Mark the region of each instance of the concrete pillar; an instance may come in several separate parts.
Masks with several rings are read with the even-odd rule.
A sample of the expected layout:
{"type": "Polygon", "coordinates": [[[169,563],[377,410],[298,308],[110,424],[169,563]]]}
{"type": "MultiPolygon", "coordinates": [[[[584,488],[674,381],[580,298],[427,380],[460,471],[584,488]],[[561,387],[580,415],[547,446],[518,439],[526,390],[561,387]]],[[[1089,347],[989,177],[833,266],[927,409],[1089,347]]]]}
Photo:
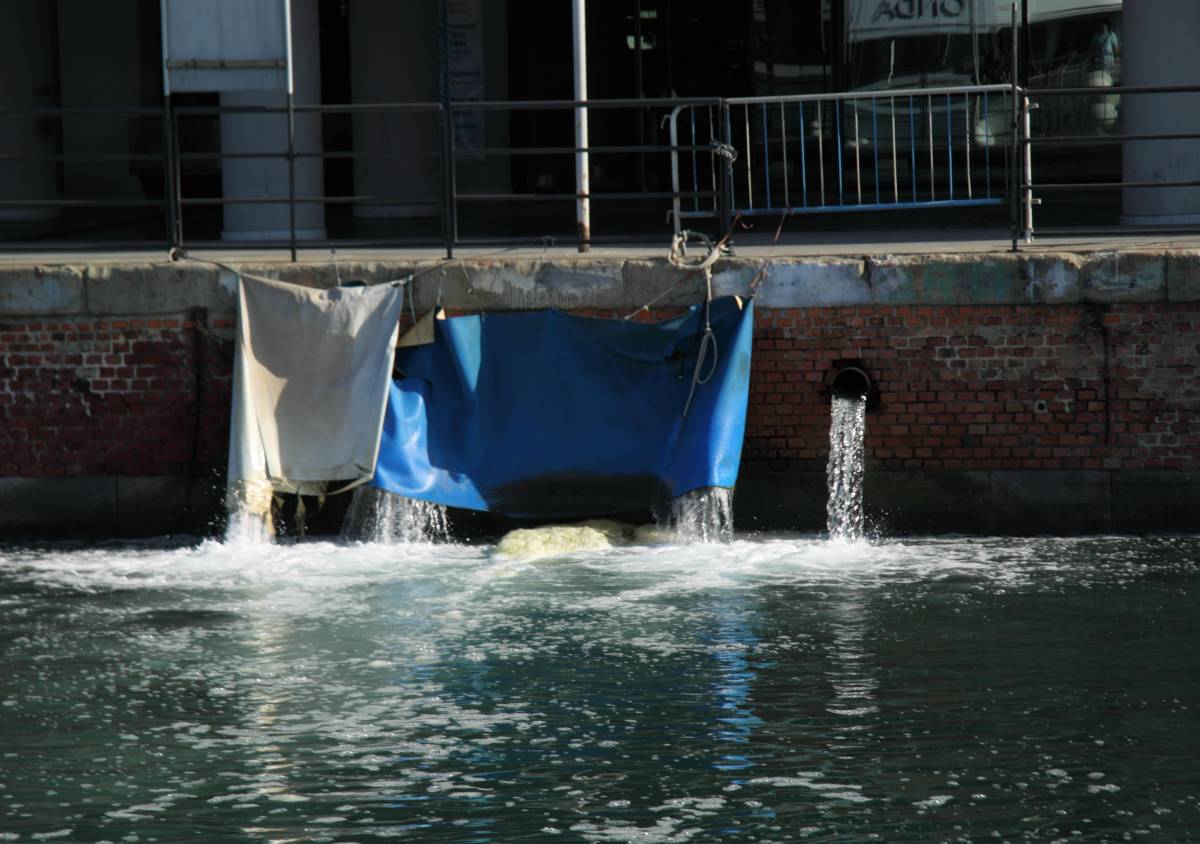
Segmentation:
{"type": "MultiPolygon", "coordinates": [[[[0,105],[11,107],[52,107],[58,105],[55,58],[57,52],[54,3],[40,1],[5,4],[0,32],[0,105]]],[[[52,155],[58,153],[60,126],[57,117],[0,115],[0,155],[52,155]]],[[[58,166],[55,162],[0,161],[0,198],[7,200],[37,200],[52,199],[58,196],[58,166]]],[[[47,207],[33,208],[0,207],[0,220],[45,220],[57,216],[60,209],[47,207]]]]}
{"type": "MultiPolygon", "coordinates": [[[[355,103],[436,102],[440,99],[439,82],[439,0],[411,0],[402,4],[391,0],[357,0],[349,6],[352,98],[355,103]]],[[[404,201],[403,205],[355,205],[355,216],[365,218],[428,217],[440,214],[441,170],[436,155],[440,147],[438,116],[434,113],[358,113],[354,119],[354,137],[356,150],[380,152],[434,152],[430,158],[397,158],[355,159],[354,171],[357,194],[404,201]]]]}
{"type": "MultiPolygon", "coordinates": [[[[59,75],[63,107],[137,106],[142,102],[139,30],[139,5],[137,0],[107,0],[102,5],[90,0],[58,0],[59,75]],[[122,61],[111,61],[113,55],[122,55],[122,61]]],[[[158,118],[141,118],[126,114],[107,115],[73,115],[63,118],[63,152],[69,154],[99,154],[123,156],[135,151],[131,145],[131,129],[142,138],[161,139],[158,118]]],[[[70,196],[140,196],[143,192],[129,160],[86,161],[63,165],[64,190],[70,196]]],[[[139,163],[136,167],[158,168],[155,164],[139,163]]]]}
{"type": "MultiPolygon", "coordinates": [[[[1200,80],[1200,17],[1195,0],[1143,0],[1124,4],[1122,28],[1122,84],[1127,86],[1197,84],[1200,80]]],[[[1123,180],[1128,181],[1200,181],[1200,139],[1169,141],[1125,141],[1123,148],[1123,180]]],[[[1123,95],[1121,105],[1124,132],[1128,134],[1200,132],[1200,93],[1176,94],[1123,95]]],[[[1122,223],[1133,225],[1174,225],[1200,223],[1200,188],[1194,187],[1124,189],[1122,223]]]]}
{"type": "MultiPolygon", "coordinates": [[[[318,0],[292,0],[292,37],[296,105],[321,103],[318,0]]],[[[264,197],[286,199],[289,194],[289,172],[286,158],[274,159],[223,159],[222,164],[223,196],[228,199],[264,197]]],[[[221,117],[221,145],[224,153],[286,152],[288,143],[288,123],[286,114],[226,114],[221,117]]],[[[230,241],[287,240],[289,236],[289,210],[286,203],[256,204],[255,203],[225,205],[222,238],[230,241]]],[[[295,167],[295,196],[312,197],[324,194],[323,163],[319,158],[297,159],[295,167]]],[[[326,238],[323,204],[304,203],[296,205],[295,220],[297,239],[305,240],[326,238]]],[[[295,140],[297,153],[321,152],[322,148],[321,119],[316,114],[297,114],[295,118],[295,140]]],[[[282,92],[234,91],[221,93],[221,106],[286,105],[286,97],[282,92]]]]}

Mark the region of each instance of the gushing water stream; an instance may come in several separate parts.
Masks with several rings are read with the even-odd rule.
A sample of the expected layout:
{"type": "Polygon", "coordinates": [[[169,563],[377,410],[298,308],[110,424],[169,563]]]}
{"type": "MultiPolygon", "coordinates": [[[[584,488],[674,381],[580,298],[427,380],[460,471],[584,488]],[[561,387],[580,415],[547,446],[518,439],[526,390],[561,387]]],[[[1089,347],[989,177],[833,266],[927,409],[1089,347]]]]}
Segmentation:
{"type": "Polygon", "coordinates": [[[828,497],[827,502],[827,529],[831,540],[858,541],[863,537],[864,518],[862,506],[864,467],[864,442],[866,422],[866,396],[848,397],[835,395],[832,399],[830,437],[830,451],[827,468],[828,497]]]}
{"type": "Polygon", "coordinates": [[[674,531],[680,543],[731,542],[733,535],[733,521],[732,490],[719,487],[706,487],[675,497],[671,502],[670,526],[674,531]]]}
{"type": "Polygon", "coordinates": [[[446,508],[438,504],[404,497],[380,488],[361,486],[354,490],[351,504],[346,514],[342,532],[342,539],[388,544],[441,542],[450,539],[446,508]]]}

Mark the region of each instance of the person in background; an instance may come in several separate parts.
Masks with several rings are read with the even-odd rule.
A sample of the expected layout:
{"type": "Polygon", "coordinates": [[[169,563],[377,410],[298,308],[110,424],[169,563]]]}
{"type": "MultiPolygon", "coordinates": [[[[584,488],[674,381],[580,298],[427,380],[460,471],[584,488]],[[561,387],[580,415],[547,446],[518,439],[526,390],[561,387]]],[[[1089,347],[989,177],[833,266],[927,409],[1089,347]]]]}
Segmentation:
{"type": "Polygon", "coordinates": [[[1119,44],[1116,34],[1112,32],[1108,20],[1103,20],[1100,25],[1100,30],[1093,38],[1091,42],[1091,64],[1093,69],[1111,71],[1115,61],[1115,57],[1119,52],[1119,44]]]}

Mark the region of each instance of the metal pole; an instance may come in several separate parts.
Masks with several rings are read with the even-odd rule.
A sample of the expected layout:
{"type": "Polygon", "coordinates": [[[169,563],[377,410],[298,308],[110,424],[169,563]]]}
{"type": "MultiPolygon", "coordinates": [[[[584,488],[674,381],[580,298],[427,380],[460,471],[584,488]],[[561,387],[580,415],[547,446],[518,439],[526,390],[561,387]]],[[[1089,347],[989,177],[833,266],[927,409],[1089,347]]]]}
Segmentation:
{"type": "MultiPolygon", "coordinates": [[[[635,7],[635,50],[636,62],[634,67],[636,96],[640,99],[644,96],[643,61],[644,54],[642,47],[642,0],[636,0],[635,7]]],[[[639,186],[642,191],[647,190],[646,181],[645,152],[638,152],[639,170],[639,186]]],[[[645,146],[645,114],[640,108],[637,113],[638,121],[638,146],[645,146]]]]}
{"type": "Polygon", "coordinates": [[[288,205],[289,215],[289,244],[292,263],[297,261],[295,206],[295,163],[294,86],[294,61],[292,31],[292,17],[291,0],[283,0],[286,34],[287,90],[288,158],[289,197],[288,205]]]}
{"type": "MultiPolygon", "coordinates": [[[[577,150],[576,158],[577,230],[578,252],[587,252],[590,248],[590,200],[588,138],[588,119],[586,106],[577,106],[575,110],[575,142],[577,150]]],[[[586,17],[586,0],[572,0],[574,63],[574,99],[579,102],[587,102],[586,17]]]]}
{"type": "Polygon", "coordinates": [[[1031,132],[1031,119],[1030,114],[1032,107],[1028,97],[1023,97],[1022,104],[1023,117],[1022,122],[1023,129],[1022,134],[1024,198],[1024,239],[1027,244],[1033,241],[1033,208],[1035,201],[1033,196],[1032,181],[1032,155],[1031,132]]]}
{"type": "Polygon", "coordinates": [[[287,98],[288,144],[289,212],[289,240],[291,259],[292,263],[297,261],[296,223],[295,216],[295,138],[294,115],[294,94],[289,90],[287,98]]]}
{"type": "Polygon", "coordinates": [[[170,151],[172,166],[171,178],[173,179],[175,210],[175,221],[174,240],[180,249],[184,248],[182,194],[183,189],[182,182],[178,116],[172,109],[169,116],[171,123],[172,147],[170,151]]]}
{"type": "Polygon", "coordinates": [[[441,42],[441,119],[443,170],[443,234],[447,261],[454,258],[454,247],[457,237],[457,210],[456,206],[454,117],[452,112],[449,67],[449,17],[448,0],[440,2],[441,42]]]}
{"type": "Polygon", "coordinates": [[[1011,231],[1011,251],[1015,253],[1018,249],[1018,231],[1020,226],[1019,211],[1018,181],[1020,172],[1020,132],[1018,90],[1018,34],[1017,0],[1013,0],[1011,7],[1011,61],[1010,65],[1011,101],[1010,139],[1011,155],[1009,170],[1009,184],[1011,231]]]}
{"type": "Polygon", "coordinates": [[[167,250],[169,254],[180,245],[176,242],[176,207],[175,178],[174,133],[170,94],[163,97],[163,133],[164,196],[167,250]]]}
{"type": "MultiPolygon", "coordinates": [[[[733,224],[734,184],[734,164],[732,156],[727,154],[722,154],[720,168],[721,174],[720,206],[722,222],[721,228],[723,233],[728,233],[732,231],[733,224]]],[[[732,129],[730,107],[723,103],[720,108],[722,119],[722,136],[726,152],[732,149],[732,129]]]]}
{"type": "Polygon", "coordinates": [[[1023,88],[1028,87],[1029,67],[1032,46],[1029,24],[1029,0],[1021,0],[1021,25],[1023,44],[1023,49],[1021,53],[1021,65],[1020,84],[1023,88]]]}

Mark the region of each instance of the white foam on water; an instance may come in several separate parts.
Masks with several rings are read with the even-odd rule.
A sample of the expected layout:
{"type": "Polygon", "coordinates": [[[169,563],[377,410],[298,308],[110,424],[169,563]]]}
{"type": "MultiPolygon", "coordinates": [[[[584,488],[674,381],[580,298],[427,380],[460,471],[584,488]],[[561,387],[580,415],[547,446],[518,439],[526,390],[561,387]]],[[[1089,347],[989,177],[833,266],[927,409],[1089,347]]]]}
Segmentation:
{"type": "MultiPolygon", "coordinates": [[[[185,547],[154,543],[48,547],[0,551],[6,570],[19,579],[89,591],[121,589],[224,590],[253,594],[278,611],[332,612],[331,596],[371,583],[404,584],[407,589],[435,588],[448,609],[459,608],[468,619],[479,601],[556,600],[559,593],[584,606],[612,607],[707,591],[744,591],[767,585],[872,589],[890,584],[953,579],[991,589],[1020,587],[1036,581],[1046,586],[1078,585],[1082,576],[1097,577],[1097,550],[1113,544],[1101,538],[1083,539],[934,538],[853,543],[830,541],[818,536],[778,535],[735,538],[731,543],[636,545],[578,552],[554,558],[553,564],[497,554],[491,545],[349,543],[311,540],[264,545],[212,540],[185,547]]],[[[1106,576],[1136,578],[1142,570],[1134,559],[1106,576]]],[[[670,605],[658,602],[655,612],[670,613],[670,605]]]]}

